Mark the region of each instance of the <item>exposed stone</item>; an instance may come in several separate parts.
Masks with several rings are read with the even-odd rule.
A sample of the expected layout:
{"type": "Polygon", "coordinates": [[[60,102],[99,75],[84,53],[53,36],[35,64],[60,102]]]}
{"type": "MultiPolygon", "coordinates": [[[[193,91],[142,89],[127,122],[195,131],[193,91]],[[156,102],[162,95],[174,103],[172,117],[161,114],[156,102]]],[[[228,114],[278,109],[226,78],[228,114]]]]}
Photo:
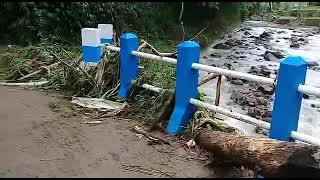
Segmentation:
{"type": "Polygon", "coordinates": [[[308,67],[319,66],[319,63],[315,61],[308,61],[307,64],[308,67]]]}
{"type": "Polygon", "coordinates": [[[268,105],[268,102],[265,98],[261,97],[257,97],[256,99],[258,104],[261,105],[266,105],[264,106],[268,105]]]}
{"type": "Polygon", "coordinates": [[[274,92],[274,88],[270,85],[262,84],[264,85],[260,85],[257,89],[263,93],[268,95],[272,95],[274,92]]]}
{"type": "Polygon", "coordinates": [[[309,95],[305,94],[303,94],[303,98],[305,99],[309,99],[309,95]]]}
{"type": "Polygon", "coordinates": [[[212,48],[217,49],[228,49],[232,48],[228,45],[224,43],[219,43],[217,44],[212,48]]]}
{"type": "Polygon", "coordinates": [[[262,38],[267,38],[271,37],[271,32],[264,31],[259,37],[262,38]]]}
{"type": "Polygon", "coordinates": [[[265,60],[270,61],[277,61],[278,59],[271,53],[265,53],[267,54],[263,54],[265,55],[263,56],[265,60]]]}
{"type": "Polygon", "coordinates": [[[209,55],[216,58],[222,57],[221,56],[221,54],[217,53],[213,53],[209,55]]]}
{"type": "Polygon", "coordinates": [[[244,34],[245,35],[249,36],[250,34],[251,36],[251,33],[247,31],[245,31],[244,34]]]}
{"type": "Polygon", "coordinates": [[[290,45],[291,48],[299,48],[300,46],[301,45],[297,42],[292,42],[290,45]]]}
{"type": "Polygon", "coordinates": [[[273,51],[267,50],[265,53],[265,54],[270,53],[277,58],[280,59],[284,58],[284,55],[279,51],[273,51]]]}
{"type": "Polygon", "coordinates": [[[234,79],[236,80],[231,80],[230,83],[236,85],[243,85],[244,84],[242,80],[238,79],[234,79]]]}
{"type": "Polygon", "coordinates": [[[266,117],[262,118],[263,121],[271,123],[269,122],[271,122],[271,118],[269,117],[266,117]]]}
{"type": "Polygon", "coordinates": [[[272,113],[272,111],[266,110],[268,111],[264,111],[261,115],[261,117],[265,118],[266,117],[271,117],[272,113]]]}

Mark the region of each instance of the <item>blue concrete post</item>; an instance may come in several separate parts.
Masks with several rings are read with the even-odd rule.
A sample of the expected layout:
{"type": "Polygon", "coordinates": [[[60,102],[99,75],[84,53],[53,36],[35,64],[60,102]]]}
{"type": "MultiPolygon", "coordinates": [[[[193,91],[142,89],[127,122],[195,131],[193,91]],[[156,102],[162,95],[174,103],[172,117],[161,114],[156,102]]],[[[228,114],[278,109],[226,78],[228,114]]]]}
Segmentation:
{"type": "Polygon", "coordinates": [[[271,126],[269,136],[271,138],[285,141],[289,141],[291,132],[297,130],[302,98],[302,93],[298,92],[298,88],[299,84],[304,84],[306,75],[307,67],[307,63],[302,57],[298,56],[289,56],[280,63],[280,67],[278,77],[275,94],[275,98],[272,115],[271,126]]]}
{"type": "Polygon", "coordinates": [[[192,63],[198,63],[200,55],[200,46],[193,41],[184,41],[178,45],[178,54],[176,72],[176,84],[175,105],[174,110],[167,127],[167,132],[171,135],[176,135],[180,133],[183,128],[192,117],[197,107],[189,103],[190,98],[197,98],[198,92],[198,78],[199,74],[197,70],[191,68],[192,63]]]}
{"type": "Polygon", "coordinates": [[[138,37],[135,35],[131,33],[125,33],[127,34],[123,34],[120,38],[120,87],[118,95],[120,97],[127,98],[131,86],[131,82],[137,77],[139,73],[138,66],[139,62],[138,61],[138,57],[131,55],[131,51],[137,50],[138,46],[138,37]]]}
{"type": "Polygon", "coordinates": [[[87,62],[94,63],[98,63],[101,61],[102,49],[100,45],[99,29],[95,28],[83,28],[81,29],[82,43],[82,58],[85,63],[89,63],[87,62]]]}
{"type": "Polygon", "coordinates": [[[107,43],[112,44],[113,42],[113,25],[111,24],[98,24],[98,28],[100,31],[100,38],[101,44],[103,44],[107,43]]]}

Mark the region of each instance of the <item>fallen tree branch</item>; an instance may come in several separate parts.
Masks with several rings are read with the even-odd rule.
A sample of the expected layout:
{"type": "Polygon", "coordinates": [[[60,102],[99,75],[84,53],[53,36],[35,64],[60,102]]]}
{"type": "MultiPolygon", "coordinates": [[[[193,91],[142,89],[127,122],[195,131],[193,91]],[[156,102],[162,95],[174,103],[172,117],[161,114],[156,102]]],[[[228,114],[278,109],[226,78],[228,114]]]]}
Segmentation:
{"type": "Polygon", "coordinates": [[[181,2],[182,4],[181,5],[181,9],[179,19],[182,30],[182,41],[184,41],[185,33],[185,32],[182,19],[184,8],[184,4],[185,3],[181,2]]]}
{"type": "Polygon", "coordinates": [[[199,33],[189,40],[190,41],[191,41],[198,37],[202,32],[208,28],[208,26],[204,28],[199,32],[199,33]]]}
{"type": "MultiPolygon", "coordinates": [[[[96,83],[94,79],[85,71],[79,66],[78,65],[79,70],[86,75],[86,76],[93,87],[96,87],[96,83]]],[[[63,61],[52,52],[51,53],[57,60],[65,65],[71,69],[77,72],[78,70],[74,67],[63,61]]]]}
{"type": "Polygon", "coordinates": [[[34,82],[18,83],[14,83],[0,82],[0,85],[7,86],[40,86],[48,83],[50,81],[42,81],[38,82],[34,82]]]}
{"type": "MultiPolygon", "coordinates": [[[[142,38],[141,43],[142,41],[144,45],[145,43],[145,46],[150,48],[154,54],[161,56],[168,56],[166,57],[175,56],[177,53],[177,51],[172,53],[162,53],[160,52],[150,44],[144,40],[142,38]]],[[[138,50],[139,52],[139,47],[138,50]]]]}
{"type": "Polygon", "coordinates": [[[314,146],[310,146],[305,144],[282,141],[267,138],[246,136],[233,133],[228,133],[216,131],[201,131],[195,136],[194,140],[199,146],[216,155],[232,161],[236,165],[242,165],[247,167],[265,177],[320,177],[320,171],[319,150],[314,146]]]}
{"type": "Polygon", "coordinates": [[[218,77],[220,75],[215,74],[211,74],[205,77],[199,82],[198,86],[200,86],[218,77]]]}
{"type": "Polygon", "coordinates": [[[139,134],[142,134],[148,138],[152,140],[157,139],[161,141],[166,144],[170,145],[171,143],[167,140],[164,139],[157,136],[152,135],[143,130],[137,126],[134,127],[130,129],[130,130],[139,134]]]}
{"type": "Polygon", "coordinates": [[[219,75],[218,80],[216,86],[216,91],[215,102],[215,106],[219,106],[220,98],[221,84],[222,75],[219,75]]]}
{"type": "Polygon", "coordinates": [[[35,71],[29,74],[19,78],[20,79],[16,79],[19,81],[32,77],[40,73],[45,69],[49,72],[47,73],[50,73],[50,68],[57,67],[55,66],[59,65],[59,62],[55,63],[54,63],[48,66],[42,66],[41,69],[35,71]]]}
{"type": "MultiPolygon", "coordinates": [[[[169,98],[164,104],[161,109],[156,118],[152,123],[149,129],[148,130],[149,132],[156,129],[158,126],[158,124],[166,120],[170,119],[172,113],[173,113],[175,101],[175,91],[173,91],[173,92],[169,98]]],[[[209,75],[200,81],[198,86],[200,86],[219,76],[220,75],[213,74],[211,74],[209,75]]]]}

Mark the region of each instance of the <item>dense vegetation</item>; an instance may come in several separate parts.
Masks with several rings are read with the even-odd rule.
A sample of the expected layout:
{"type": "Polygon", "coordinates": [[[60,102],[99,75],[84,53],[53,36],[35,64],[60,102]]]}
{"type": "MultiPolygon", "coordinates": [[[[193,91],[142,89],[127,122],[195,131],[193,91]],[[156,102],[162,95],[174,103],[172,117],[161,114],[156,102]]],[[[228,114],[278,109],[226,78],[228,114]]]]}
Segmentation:
{"type": "MultiPolygon", "coordinates": [[[[231,29],[240,22],[242,14],[244,20],[254,10],[247,7],[249,3],[227,2],[184,3],[182,12],[182,2],[171,3],[167,2],[152,3],[138,2],[44,2],[0,2],[1,11],[0,16],[0,33],[3,40],[7,36],[10,44],[29,45],[24,47],[10,46],[5,53],[0,55],[0,79],[8,81],[15,81],[37,70],[55,63],[60,62],[59,66],[47,72],[43,71],[30,79],[34,81],[45,79],[51,82],[45,87],[64,89],[76,96],[114,98],[117,93],[119,75],[118,70],[119,57],[117,54],[113,56],[107,55],[98,67],[88,72],[89,76],[76,70],[81,64],[80,36],[81,28],[86,27],[96,27],[100,23],[113,23],[117,37],[124,32],[134,32],[142,39],[146,40],[161,52],[174,52],[178,43],[183,40],[193,39],[203,45],[207,45],[222,33],[231,29]],[[206,30],[199,34],[202,29],[206,30]]],[[[175,66],[153,61],[141,59],[139,64],[143,67],[140,73],[141,81],[170,90],[174,89],[175,77],[175,66]]],[[[142,92],[135,96],[134,101],[127,112],[137,116],[141,119],[152,120],[161,105],[167,96],[150,94],[142,92]]],[[[143,47],[142,51],[151,53],[149,49],[143,47]]]]}

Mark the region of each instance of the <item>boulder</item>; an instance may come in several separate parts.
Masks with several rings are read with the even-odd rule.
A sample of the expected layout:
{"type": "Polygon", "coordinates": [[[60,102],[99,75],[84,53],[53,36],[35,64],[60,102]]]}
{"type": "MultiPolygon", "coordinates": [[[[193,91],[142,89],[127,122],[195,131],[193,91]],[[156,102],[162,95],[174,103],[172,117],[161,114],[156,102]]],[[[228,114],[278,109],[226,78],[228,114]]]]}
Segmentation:
{"type": "Polygon", "coordinates": [[[275,89],[270,85],[264,84],[262,85],[260,85],[257,89],[263,93],[268,95],[272,95],[273,94],[275,89]]]}
{"type": "Polygon", "coordinates": [[[243,85],[244,84],[242,80],[238,79],[233,79],[235,80],[231,80],[230,83],[236,85],[243,85]]]}
{"type": "Polygon", "coordinates": [[[280,59],[284,58],[284,55],[279,51],[272,51],[268,50],[264,53],[266,54],[270,53],[278,59],[280,59]]]}
{"type": "Polygon", "coordinates": [[[319,66],[319,63],[315,61],[308,61],[307,64],[308,68],[309,67],[319,66]]]}
{"type": "Polygon", "coordinates": [[[212,47],[215,49],[228,49],[232,48],[228,45],[224,43],[219,43],[214,46],[212,47]]]}
{"type": "Polygon", "coordinates": [[[270,61],[278,61],[278,59],[271,53],[265,53],[263,56],[265,60],[270,61]]]}
{"type": "Polygon", "coordinates": [[[221,56],[221,54],[217,53],[213,53],[209,55],[215,58],[220,58],[221,56]]]}
{"type": "Polygon", "coordinates": [[[256,97],[257,102],[259,105],[263,105],[267,106],[268,104],[268,102],[265,98],[261,97],[256,97]]]}
{"type": "Polygon", "coordinates": [[[290,45],[291,48],[299,48],[300,46],[301,45],[297,42],[292,42],[290,45]]]}

